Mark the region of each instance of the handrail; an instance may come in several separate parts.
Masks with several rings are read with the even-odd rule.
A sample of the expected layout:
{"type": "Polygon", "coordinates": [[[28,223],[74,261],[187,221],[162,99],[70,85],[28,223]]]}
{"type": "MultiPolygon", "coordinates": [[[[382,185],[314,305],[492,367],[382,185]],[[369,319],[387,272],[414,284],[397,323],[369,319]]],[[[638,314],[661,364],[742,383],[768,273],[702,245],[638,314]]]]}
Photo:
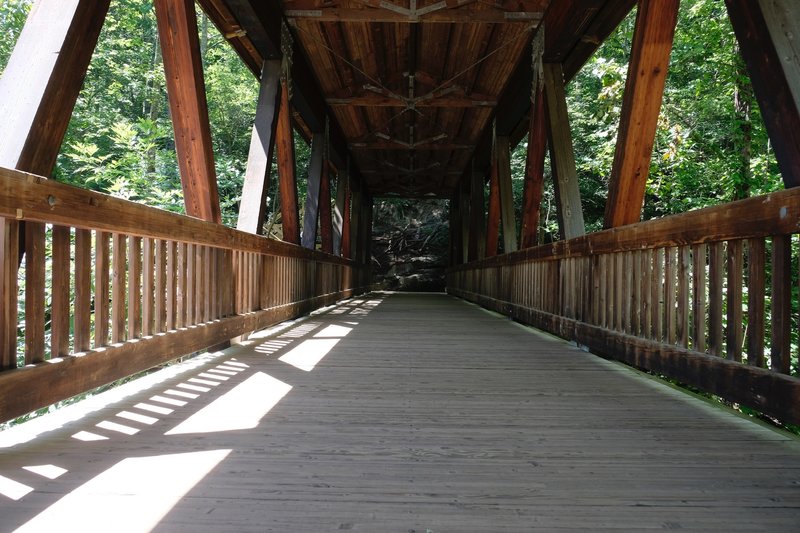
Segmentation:
{"type": "Polygon", "coordinates": [[[0,168],[0,420],[6,420],[168,361],[215,345],[352,295],[367,285],[364,270],[353,261],[112,197],[21,172],[0,168]],[[24,221],[25,260],[19,265],[19,226],[24,221]],[[24,307],[24,322],[19,322],[19,303],[24,307]]]}
{"type": "Polygon", "coordinates": [[[792,236],[800,232],[800,187],[605,231],[452,267],[448,273],[448,292],[582,344],[597,354],[662,374],[790,423],[800,423],[800,380],[790,374],[797,374],[797,354],[791,355],[790,336],[796,317],[792,316],[793,281],[792,236]]]}

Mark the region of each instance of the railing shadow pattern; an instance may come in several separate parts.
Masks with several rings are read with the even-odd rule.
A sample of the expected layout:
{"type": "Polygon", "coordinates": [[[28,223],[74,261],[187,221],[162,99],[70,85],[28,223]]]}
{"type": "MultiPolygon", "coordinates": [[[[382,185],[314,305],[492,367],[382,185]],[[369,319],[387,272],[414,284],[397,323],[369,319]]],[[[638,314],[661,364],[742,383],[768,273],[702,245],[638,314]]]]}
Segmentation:
{"type": "Polygon", "coordinates": [[[179,357],[196,352],[353,295],[367,282],[361,269],[352,261],[81,189],[11,170],[0,169],[0,314],[0,420],[6,420],[179,357]],[[19,266],[20,247],[24,250],[24,263],[19,266]]]}

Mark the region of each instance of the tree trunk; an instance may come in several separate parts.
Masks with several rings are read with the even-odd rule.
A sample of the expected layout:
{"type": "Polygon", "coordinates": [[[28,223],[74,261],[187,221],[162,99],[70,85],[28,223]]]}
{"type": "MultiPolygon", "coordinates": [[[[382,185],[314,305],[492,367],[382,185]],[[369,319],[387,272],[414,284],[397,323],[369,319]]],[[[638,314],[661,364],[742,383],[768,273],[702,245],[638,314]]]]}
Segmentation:
{"type": "Polygon", "coordinates": [[[755,97],[745,64],[737,44],[735,48],[735,63],[734,110],[736,121],[736,146],[739,158],[738,176],[734,183],[732,200],[746,199],[750,194],[752,178],[750,167],[752,146],[752,130],[751,111],[755,97]]]}

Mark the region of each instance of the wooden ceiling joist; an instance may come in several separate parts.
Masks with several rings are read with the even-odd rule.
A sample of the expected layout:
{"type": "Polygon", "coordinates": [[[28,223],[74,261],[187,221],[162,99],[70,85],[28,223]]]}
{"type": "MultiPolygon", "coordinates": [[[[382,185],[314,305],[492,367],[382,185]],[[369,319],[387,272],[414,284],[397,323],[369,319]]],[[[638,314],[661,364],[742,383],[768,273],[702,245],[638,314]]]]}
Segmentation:
{"type": "Polygon", "coordinates": [[[422,108],[460,108],[483,107],[494,107],[497,103],[496,98],[482,95],[475,97],[442,95],[444,96],[433,96],[429,98],[422,97],[410,99],[397,95],[364,94],[357,96],[341,98],[329,98],[325,101],[331,106],[383,107],[407,107],[411,109],[422,108]]]}
{"type": "Polygon", "coordinates": [[[492,2],[462,1],[445,0],[426,4],[412,0],[406,6],[384,0],[377,1],[359,0],[336,2],[320,2],[316,0],[294,0],[285,3],[287,8],[284,15],[291,20],[308,19],[318,22],[370,22],[415,24],[422,23],[496,23],[535,22],[541,19],[543,9],[548,2],[541,0],[524,0],[492,2]]]}

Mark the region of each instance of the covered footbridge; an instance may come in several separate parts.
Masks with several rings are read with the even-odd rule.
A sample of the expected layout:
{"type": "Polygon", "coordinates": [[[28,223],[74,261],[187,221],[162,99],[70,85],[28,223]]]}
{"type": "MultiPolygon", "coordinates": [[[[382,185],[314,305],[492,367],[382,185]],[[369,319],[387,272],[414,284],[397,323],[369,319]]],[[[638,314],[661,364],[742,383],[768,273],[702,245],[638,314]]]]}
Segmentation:
{"type": "Polygon", "coordinates": [[[800,445],[796,438],[721,407],[710,396],[784,424],[799,424],[797,235],[800,231],[800,8],[791,0],[725,1],[785,185],[785,191],[640,223],[645,188],[678,11],[678,0],[333,0],[197,0],[261,83],[236,230],[221,223],[194,1],[154,0],[186,211],[179,215],[49,180],[110,0],[36,0],[0,84],[0,417],[9,420],[187,355],[203,354],[0,434],[0,524],[4,530],[321,531],[520,531],[532,529],[609,529],[796,530],[800,514],[800,445]],[[637,18],[602,231],[586,234],[564,87],[632,8],[637,18]],[[451,258],[446,295],[371,294],[370,241],[375,197],[449,198],[451,258]],[[552,168],[561,241],[536,246],[547,150],[552,168]],[[277,161],[284,241],[262,237],[269,169],[277,161]],[[511,187],[511,150],[528,135],[522,220],[515,220],[511,187]],[[299,214],[293,130],[312,142],[302,218],[299,214]],[[693,396],[649,375],[666,377],[701,393],[693,396]]]}

